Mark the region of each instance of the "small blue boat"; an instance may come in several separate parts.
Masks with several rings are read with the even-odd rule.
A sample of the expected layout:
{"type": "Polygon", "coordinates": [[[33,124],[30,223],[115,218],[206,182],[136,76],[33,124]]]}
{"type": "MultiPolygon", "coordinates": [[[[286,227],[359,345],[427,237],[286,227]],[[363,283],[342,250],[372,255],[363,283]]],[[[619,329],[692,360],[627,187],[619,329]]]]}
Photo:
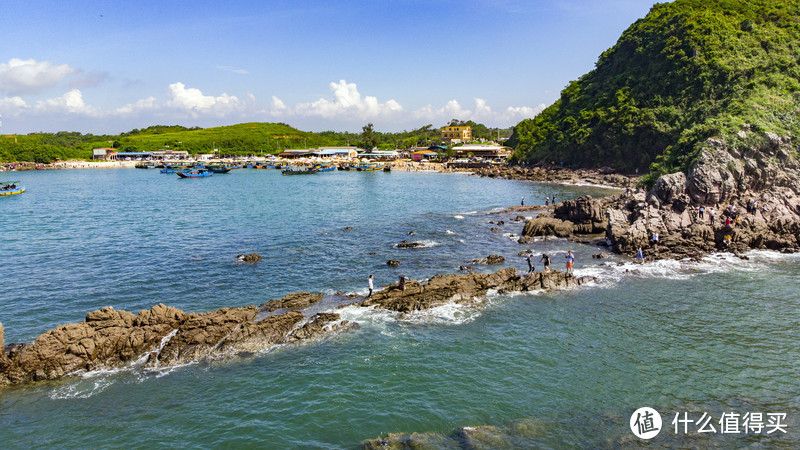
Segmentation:
{"type": "Polygon", "coordinates": [[[0,196],[8,196],[22,193],[26,190],[25,186],[20,186],[20,181],[0,181],[0,196]]]}
{"type": "Polygon", "coordinates": [[[196,178],[209,177],[213,175],[213,172],[205,170],[188,170],[186,171],[176,172],[179,177],[184,178],[196,178]]]}

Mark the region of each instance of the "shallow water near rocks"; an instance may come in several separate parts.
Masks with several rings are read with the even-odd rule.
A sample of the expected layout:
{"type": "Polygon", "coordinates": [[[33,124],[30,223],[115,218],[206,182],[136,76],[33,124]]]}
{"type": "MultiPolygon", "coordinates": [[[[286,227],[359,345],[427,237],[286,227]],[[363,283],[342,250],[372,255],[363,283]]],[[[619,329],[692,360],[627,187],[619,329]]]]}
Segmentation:
{"type": "Polygon", "coordinates": [[[661,412],[665,427],[654,443],[697,446],[799,445],[800,389],[797,326],[800,321],[800,295],[794,285],[800,274],[800,256],[751,251],[749,261],[713,254],[699,263],[664,261],[637,267],[618,255],[604,261],[590,258],[602,249],[555,239],[520,245],[513,239],[523,228],[515,215],[489,214],[509,205],[541,203],[554,193],[559,201],[588,193],[595,196],[617,191],[429,173],[327,173],[304,177],[283,177],[275,170],[242,170],[201,180],[183,180],[143,169],[17,173],[29,190],[23,195],[0,199],[4,269],[0,291],[0,316],[7,342],[27,342],[59,324],[82,321],[88,311],[108,306],[135,312],[161,302],[190,312],[261,303],[297,290],[366,293],[367,276],[374,273],[377,287],[395,282],[400,274],[419,279],[458,271],[459,266],[494,253],[506,257],[504,266],[474,266],[483,273],[507,266],[527,268],[520,251],[547,252],[560,270],[567,250],[577,253],[576,273],[598,276],[599,281],[566,293],[490,295],[479,308],[449,305],[405,317],[372,309],[348,308],[337,311],[361,327],[316,341],[179,367],[145,371],[137,367],[95,372],[64,380],[0,390],[0,436],[5,447],[228,446],[354,448],[363,440],[393,433],[428,432],[446,436],[460,426],[493,425],[506,435],[496,446],[609,446],[637,444],[627,424],[634,409],[648,405],[661,412]],[[786,413],[787,432],[760,436],[739,434],[675,435],[670,422],[677,411],[720,418],[721,413],[786,413]],[[258,252],[264,258],[256,264],[240,264],[236,254],[258,252]],[[402,240],[425,243],[424,248],[397,249],[402,240]],[[536,424],[520,433],[517,421],[536,424]],[[403,262],[398,268],[385,265],[390,258],[403,262]]]}

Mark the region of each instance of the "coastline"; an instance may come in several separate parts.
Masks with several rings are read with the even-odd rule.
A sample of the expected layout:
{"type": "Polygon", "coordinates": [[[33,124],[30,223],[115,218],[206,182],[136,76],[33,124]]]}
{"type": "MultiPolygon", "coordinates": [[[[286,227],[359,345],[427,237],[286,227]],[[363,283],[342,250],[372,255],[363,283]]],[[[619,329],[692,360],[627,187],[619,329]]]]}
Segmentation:
{"type": "MultiPolygon", "coordinates": [[[[665,278],[665,275],[658,272],[655,265],[647,265],[642,267],[642,274],[640,275],[634,272],[637,266],[634,266],[630,264],[626,264],[626,266],[615,269],[615,274],[624,277],[624,279],[637,278],[641,276],[650,279],[650,278],[654,279],[665,278]],[[623,273],[626,268],[630,268],[631,274],[623,273]]],[[[580,289],[577,295],[585,296],[587,295],[592,296],[586,293],[590,291],[593,292],[599,289],[603,289],[609,286],[618,284],[617,277],[611,278],[604,278],[600,283],[594,283],[589,287],[580,289]]],[[[355,306],[350,306],[342,316],[346,319],[351,319],[353,314],[370,314],[369,310],[367,309],[355,306]],[[354,310],[362,311],[359,313],[353,313],[354,310]]],[[[430,430],[430,428],[421,427],[417,428],[411,427],[396,427],[389,425],[387,427],[387,431],[394,431],[406,429],[407,430],[416,430],[423,431],[430,430]]],[[[508,219],[501,217],[501,219],[506,219],[507,226],[511,226],[515,232],[517,233],[521,224],[511,224],[508,219]]],[[[327,333],[323,333],[311,338],[312,339],[327,339],[326,336],[332,337],[335,334],[327,333]]],[[[466,420],[457,423],[469,425],[470,424],[475,424],[488,423],[478,420],[479,421],[466,420]]],[[[525,208],[531,211],[541,210],[540,206],[536,205],[525,206],[525,208]]],[[[556,239],[555,245],[562,247],[570,244],[566,244],[562,241],[556,239]]],[[[364,432],[364,437],[377,436],[379,433],[364,432]]],[[[478,239],[487,240],[490,234],[485,232],[484,235],[478,239]]],[[[513,211],[519,207],[515,205],[508,208],[509,212],[513,211]]],[[[481,213],[490,214],[495,211],[484,211],[481,213]]],[[[675,267],[676,265],[669,263],[667,267],[675,267]]],[[[582,259],[588,256],[585,251],[582,259]]],[[[136,371],[141,369],[134,367],[132,370],[136,371]]],[[[740,264],[749,264],[743,261],[742,260],[740,264]]],[[[571,298],[574,294],[566,294],[571,298]]],[[[336,337],[336,341],[339,341],[340,337],[336,337]]],[[[331,333],[338,333],[338,331],[334,331],[331,333]]],[[[690,263],[690,267],[695,266],[690,263]]],[[[684,264],[680,265],[685,268],[684,264]]],[[[666,275],[667,279],[670,275],[666,275]]],[[[301,288],[304,286],[299,286],[297,287],[301,288]]],[[[72,383],[72,381],[68,381],[68,383],[72,383]]],[[[191,308],[186,311],[192,310],[191,308]]],[[[174,339],[175,335],[171,338],[174,339]]],[[[613,264],[616,264],[615,260],[613,264]]],[[[482,305],[476,305],[480,307],[482,305]]],[[[296,350],[292,350],[293,353],[296,350]]]]}

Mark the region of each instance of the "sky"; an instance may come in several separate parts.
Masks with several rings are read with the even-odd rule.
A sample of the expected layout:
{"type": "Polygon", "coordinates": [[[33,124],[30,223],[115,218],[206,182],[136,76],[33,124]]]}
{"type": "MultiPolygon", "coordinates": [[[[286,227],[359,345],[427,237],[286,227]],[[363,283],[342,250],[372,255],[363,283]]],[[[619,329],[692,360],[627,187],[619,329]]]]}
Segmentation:
{"type": "Polygon", "coordinates": [[[653,0],[393,0],[263,0],[189,1],[3,0],[0,10],[0,134],[69,131],[111,135],[158,124],[209,127],[248,122],[283,122],[305,131],[359,131],[368,122],[378,131],[391,132],[414,129],[430,124],[438,129],[452,119],[471,120],[492,127],[508,127],[533,116],[555,101],[563,87],[592,69],[601,52],[613,46],[626,27],[649,13],[653,0]]]}

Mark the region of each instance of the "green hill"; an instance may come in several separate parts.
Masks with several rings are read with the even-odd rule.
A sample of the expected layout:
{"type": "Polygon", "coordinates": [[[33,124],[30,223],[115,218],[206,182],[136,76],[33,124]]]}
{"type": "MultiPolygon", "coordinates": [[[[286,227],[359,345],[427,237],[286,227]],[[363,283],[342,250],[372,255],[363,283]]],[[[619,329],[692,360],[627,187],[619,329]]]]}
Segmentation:
{"type": "Polygon", "coordinates": [[[277,153],[285,149],[341,145],[346,145],[347,139],[335,133],[316,133],[300,131],[285,124],[261,123],[246,123],[234,125],[202,129],[159,125],[116,135],[96,135],[73,132],[39,133],[0,136],[0,161],[25,161],[47,163],[57,159],[91,159],[92,148],[113,147],[119,151],[155,151],[167,149],[187,151],[191,154],[211,153],[215,147],[221,155],[264,153],[277,153]]]}
{"type": "Polygon", "coordinates": [[[585,167],[611,166],[622,170],[651,169],[656,175],[686,169],[696,156],[700,146],[709,136],[735,140],[737,131],[749,126],[753,131],[800,135],[800,124],[797,119],[800,84],[800,0],[677,0],[672,3],[656,4],[646,17],[632,24],[613,47],[600,56],[593,70],[568,85],[561,93],[560,99],[537,116],[517,124],[509,143],[516,148],[515,159],[529,162],[550,161],[585,167]]]}

